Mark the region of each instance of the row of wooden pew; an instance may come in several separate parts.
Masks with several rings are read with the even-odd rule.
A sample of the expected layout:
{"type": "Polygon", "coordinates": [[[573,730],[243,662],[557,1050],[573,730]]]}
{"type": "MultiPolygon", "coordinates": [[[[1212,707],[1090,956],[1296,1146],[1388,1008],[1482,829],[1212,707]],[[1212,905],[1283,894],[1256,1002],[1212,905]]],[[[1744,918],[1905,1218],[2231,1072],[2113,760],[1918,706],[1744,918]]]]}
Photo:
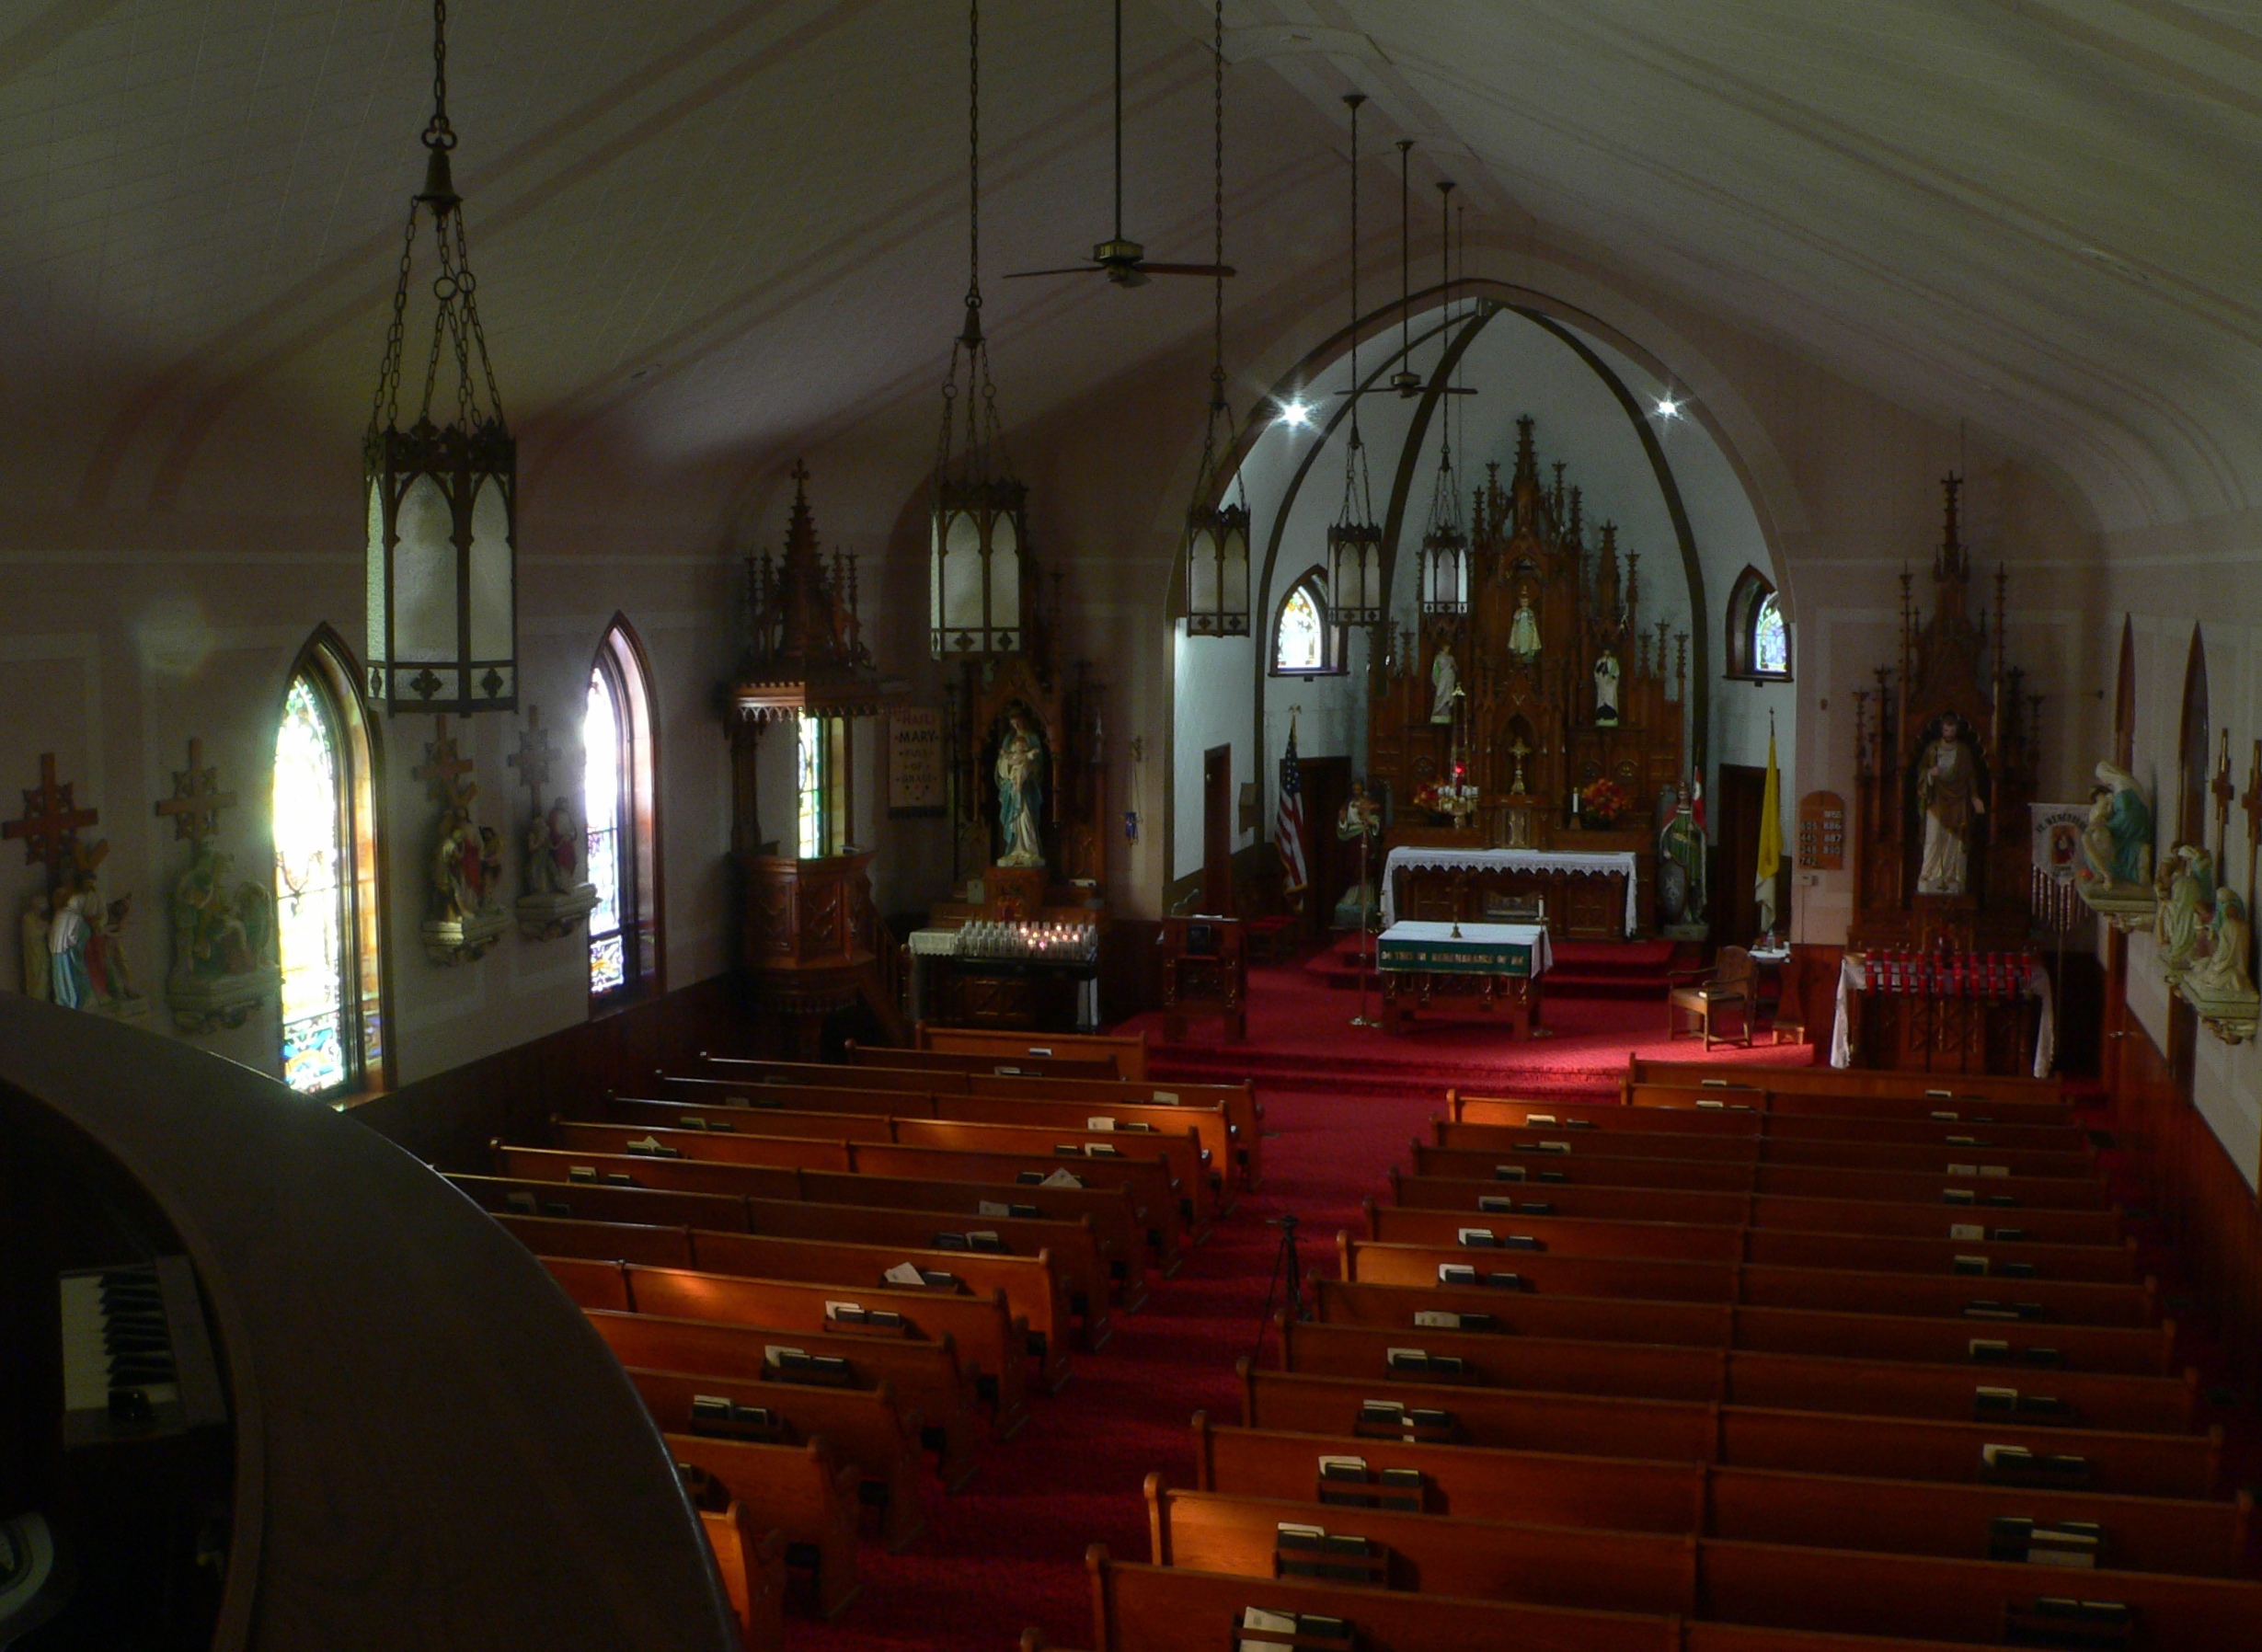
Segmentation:
{"type": "Polygon", "coordinates": [[[857,1593],[859,1534],[901,1549],[926,1530],[928,1466],[949,1492],[977,1473],[983,1438],[1008,1438],[1028,1421],[1033,1398],[1069,1381],[1073,1352],[1104,1348],[1116,1314],[1137,1310],[1154,1274],[1169,1275],[1261,1173],[1259,1113],[1247,1086],[1147,1084],[1142,1042],[1097,1039],[1070,1058],[1017,1050],[855,1050],[844,1066],[704,1057],[651,1075],[643,1094],[563,1098],[538,1136],[492,1142],[485,1171],[451,1179],[533,1251],[619,1359],[673,1451],[706,1520],[750,1647],[775,1646],[787,1567],[808,1575],[809,1604],[830,1617],[857,1593]]]}
{"type": "Polygon", "coordinates": [[[1278,1328],[1278,1369],[1241,1362],[1241,1425],[1195,1417],[1195,1486],[1149,1479],[1149,1564],[1091,1552],[1096,1643],[1106,1652],[1512,1646],[1777,1652],[2014,1645],[2211,1652],[2254,1645],[2262,1619],[2248,1494],[2222,1486],[2222,1444],[2106,1191],[2092,1142],[2061,1098],[2027,1081],[1959,1081],[1947,1091],[1889,1074],[1839,1075],[1636,1062],[1620,1099],[1583,1107],[1458,1095],[1357,1234],[1338,1235],[1335,1269],[1278,1328]]]}

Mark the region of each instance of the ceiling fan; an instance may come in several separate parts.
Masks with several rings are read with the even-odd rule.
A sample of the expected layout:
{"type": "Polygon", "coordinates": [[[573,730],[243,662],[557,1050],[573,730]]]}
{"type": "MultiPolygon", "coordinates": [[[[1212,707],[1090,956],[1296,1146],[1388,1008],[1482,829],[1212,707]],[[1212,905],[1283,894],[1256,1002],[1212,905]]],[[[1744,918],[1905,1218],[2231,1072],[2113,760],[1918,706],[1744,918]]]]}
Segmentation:
{"type": "Polygon", "coordinates": [[[1147,262],[1142,244],[1127,238],[1123,230],[1123,132],[1122,0],[1114,0],[1114,234],[1110,239],[1095,245],[1089,262],[1054,269],[1015,272],[1005,279],[1023,279],[1079,273],[1104,273],[1113,283],[1126,287],[1141,286],[1151,275],[1186,275],[1215,278],[1234,276],[1234,270],[1225,265],[1147,262]]]}

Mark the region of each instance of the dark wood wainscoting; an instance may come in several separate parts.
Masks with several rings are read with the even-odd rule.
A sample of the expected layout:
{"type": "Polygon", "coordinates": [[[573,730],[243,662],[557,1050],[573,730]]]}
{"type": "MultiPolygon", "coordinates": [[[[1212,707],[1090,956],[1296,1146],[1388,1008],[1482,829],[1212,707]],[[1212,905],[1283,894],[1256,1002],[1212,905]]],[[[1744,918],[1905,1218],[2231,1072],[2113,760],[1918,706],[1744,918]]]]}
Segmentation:
{"type": "Polygon", "coordinates": [[[2108,967],[2103,1072],[2112,1099],[2116,1133],[2167,1234],[2180,1250],[2200,1299],[2250,1389],[2262,1381],[2262,1206],[2176,1079],[2176,1065],[2125,1007],[2124,942],[2116,935],[2108,967]]]}
{"type": "Polygon", "coordinates": [[[775,1031],[741,1012],[732,977],[709,979],[408,1084],[351,1108],[353,1117],[444,1171],[473,1172],[487,1166],[488,1141],[508,1133],[529,1141],[561,1100],[614,1090],[637,1094],[657,1066],[706,1050],[741,1055],[780,1054],[764,1044],[775,1031]]]}

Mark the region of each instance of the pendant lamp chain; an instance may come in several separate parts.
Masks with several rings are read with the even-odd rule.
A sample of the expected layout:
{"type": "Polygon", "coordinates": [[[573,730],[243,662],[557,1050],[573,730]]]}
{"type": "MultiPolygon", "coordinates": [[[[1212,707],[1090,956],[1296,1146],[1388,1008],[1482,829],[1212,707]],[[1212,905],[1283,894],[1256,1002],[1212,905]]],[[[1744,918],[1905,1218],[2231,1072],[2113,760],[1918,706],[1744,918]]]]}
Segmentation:
{"type": "Polygon", "coordinates": [[[1349,421],[1343,499],[1338,517],[1327,532],[1330,601],[1336,623],[1347,625],[1372,625],[1384,619],[1386,606],[1382,568],[1382,531],[1372,519],[1371,484],[1360,419],[1360,400],[1365,390],[1359,371],[1359,110],[1365,95],[1354,92],[1343,98],[1350,110],[1349,189],[1350,256],[1349,266],[1350,321],[1349,359],[1349,421]]]}
{"type": "Polygon", "coordinates": [[[986,339],[980,322],[983,304],[980,274],[980,0],[969,0],[969,276],[963,328],[954,340],[947,375],[942,386],[943,410],[937,461],[937,476],[955,475],[955,479],[972,484],[985,479],[1003,456],[997,451],[1001,428],[986,339]],[[967,373],[962,431],[959,427],[960,400],[959,376],[961,361],[967,373]]]}
{"type": "Polygon", "coordinates": [[[1212,156],[1213,280],[1211,391],[1202,451],[1187,518],[1182,562],[1183,614],[1189,637],[1244,637],[1250,631],[1249,557],[1250,519],[1245,485],[1235,465],[1229,490],[1219,471],[1234,462],[1234,432],[1223,362],[1224,224],[1223,190],[1223,0],[1213,0],[1212,156]]]}

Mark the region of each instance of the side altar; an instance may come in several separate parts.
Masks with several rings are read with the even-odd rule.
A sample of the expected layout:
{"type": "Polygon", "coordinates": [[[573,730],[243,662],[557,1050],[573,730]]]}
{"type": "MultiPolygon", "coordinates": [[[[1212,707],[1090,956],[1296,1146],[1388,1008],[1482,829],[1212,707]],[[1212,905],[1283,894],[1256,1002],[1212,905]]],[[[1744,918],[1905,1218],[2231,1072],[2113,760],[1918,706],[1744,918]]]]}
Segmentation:
{"type": "Polygon", "coordinates": [[[1542,484],[1529,417],[1520,420],[1515,472],[1504,488],[1493,465],[1476,495],[1467,551],[1422,549],[1419,622],[1391,637],[1371,680],[1370,774],[1393,803],[1382,899],[1386,912],[1434,921],[1537,917],[1559,938],[1621,939],[1688,920],[1675,878],[1659,909],[1657,830],[1689,768],[1684,733],[1688,637],[1642,624],[1639,553],[1620,553],[1613,524],[1603,522],[1590,547],[1579,488],[1566,486],[1564,463],[1542,484]]]}
{"type": "Polygon", "coordinates": [[[2050,1067],[2050,986],[2042,970],[2003,961],[2024,958],[2032,928],[2029,809],[2035,796],[2039,697],[2024,693],[2022,670],[2006,660],[2007,573],[1997,568],[1992,630],[1983,601],[1976,620],[1969,612],[1970,556],[1959,539],[1958,476],[1945,478],[1944,534],[1931,569],[1935,598],[1929,617],[1919,614],[1910,573],[1901,574],[1900,661],[1876,669],[1877,689],[1855,694],[1854,910],[1847,938],[1833,1064],[1947,1073],[2046,1073],[2050,1067]]]}

